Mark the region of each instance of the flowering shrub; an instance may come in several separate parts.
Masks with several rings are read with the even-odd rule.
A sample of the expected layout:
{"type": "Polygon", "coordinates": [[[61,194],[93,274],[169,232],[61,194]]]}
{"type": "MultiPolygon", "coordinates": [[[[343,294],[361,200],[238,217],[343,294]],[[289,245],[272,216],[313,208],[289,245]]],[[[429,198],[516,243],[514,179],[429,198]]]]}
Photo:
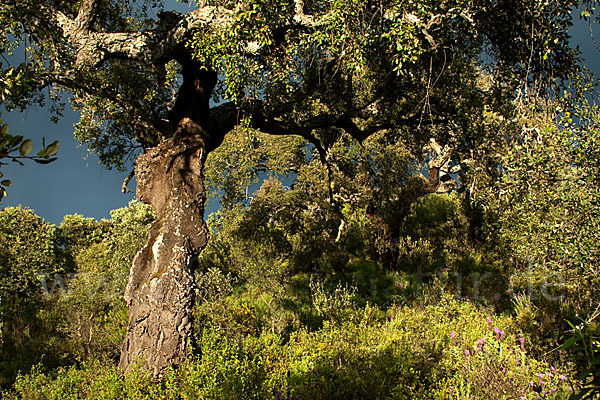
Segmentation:
{"type": "Polygon", "coordinates": [[[287,341],[265,329],[260,335],[232,336],[207,328],[198,337],[197,356],[192,356],[176,371],[171,372],[162,383],[152,383],[147,373],[139,369],[128,373],[123,380],[114,366],[91,363],[47,373],[35,368],[30,374],[19,377],[12,391],[4,394],[4,398],[50,399],[79,398],[126,399],[130,398],[161,399],[168,398],[201,399],[414,399],[566,399],[570,394],[570,371],[552,366],[530,354],[528,336],[521,336],[510,316],[497,315],[490,317],[489,311],[451,298],[444,298],[436,304],[396,306],[389,309],[385,318],[374,318],[369,309],[354,309],[354,314],[344,321],[326,321],[318,331],[299,330],[291,334],[287,341]]]}
{"type": "Polygon", "coordinates": [[[554,367],[533,358],[528,354],[525,344],[525,338],[506,333],[504,329],[493,327],[492,318],[487,318],[488,328],[486,333],[474,343],[454,337],[453,351],[460,367],[460,371],[451,381],[448,390],[450,398],[463,399],[562,399],[568,398],[573,391],[565,376],[554,367]]]}

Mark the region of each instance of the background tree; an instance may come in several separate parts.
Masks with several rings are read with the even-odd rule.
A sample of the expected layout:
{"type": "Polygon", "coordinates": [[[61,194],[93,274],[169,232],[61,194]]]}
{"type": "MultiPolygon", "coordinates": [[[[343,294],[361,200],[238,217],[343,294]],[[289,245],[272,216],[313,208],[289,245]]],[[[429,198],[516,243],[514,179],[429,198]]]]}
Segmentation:
{"type": "Polygon", "coordinates": [[[67,292],[60,295],[50,311],[50,318],[55,320],[56,328],[63,339],[60,350],[72,361],[84,362],[90,360],[117,361],[125,331],[127,309],[122,295],[124,291],[132,261],[136,253],[143,245],[149,226],[154,219],[151,207],[138,202],[131,202],[129,206],[111,212],[111,219],[98,222],[91,218],[85,219],[76,215],[65,217],[59,228],[61,241],[72,258],[75,274],[69,281],[67,292]]]}
{"type": "Polygon", "coordinates": [[[528,285],[547,287],[544,292],[539,290],[531,293],[544,315],[542,330],[555,341],[562,329],[569,329],[563,319],[593,315],[597,305],[598,272],[596,267],[600,249],[598,245],[598,154],[598,108],[588,96],[593,90],[587,83],[582,87],[584,95],[575,90],[561,99],[547,104],[542,111],[533,114],[524,110],[519,135],[510,141],[499,143],[492,157],[501,167],[499,176],[487,174],[479,161],[466,181],[471,182],[474,205],[482,210],[488,230],[486,239],[493,238],[506,255],[511,258],[515,274],[521,277],[514,279],[515,291],[524,290],[531,292],[528,285]],[[559,302],[554,300],[559,297],[563,299],[559,302]]]}
{"type": "MultiPolygon", "coordinates": [[[[198,3],[198,8],[186,15],[160,11],[160,3],[98,0],[69,1],[7,0],[0,10],[0,20],[3,24],[2,53],[27,42],[27,59],[18,68],[24,83],[4,101],[9,108],[22,108],[44,99],[44,88],[51,87],[50,98],[65,90],[72,94],[72,105],[83,114],[75,135],[98,153],[105,164],[122,168],[127,159],[140,153],[135,170],[138,198],[153,205],[157,215],[145,246],[135,259],[126,293],[130,313],[127,333],[122,349],[121,366],[126,369],[138,356],[159,375],[168,365],[181,362],[188,348],[195,291],[192,273],[200,250],[206,245],[208,232],[203,220],[205,193],[202,172],[206,156],[221,144],[226,133],[239,125],[276,135],[298,135],[313,145],[322,163],[329,164],[332,149],[344,134],[359,142],[378,132],[419,147],[433,138],[442,146],[453,148],[452,159],[455,163],[481,143],[484,111],[490,108],[509,118],[511,113],[509,100],[517,90],[532,89],[540,92],[575,69],[576,53],[569,45],[568,31],[572,7],[585,2],[493,1],[287,1],[251,0],[243,2],[213,1],[198,3]],[[479,84],[483,73],[493,75],[489,86],[479,84]]],[[[327,170],[331,208],[340,207],[334,195],[332,170],[327,170]]]]}
{"type": "Polygon", "coordinates": [[[56,227],[40,219],[32,210],[8,207],[0,211],[0,276],[2,283],[0,287],[0,336],[1,372],[0,387],[11,384],[17,374],[26,372],[34,365],[40,363],[49,368],[93,360],[112,361],[118,360],[127,320],[127,309],[122,296],[134,256],[142,246],[149,225],[155,219],[151,207],[138,202],[133,202],[127,207],[112,211],[110,220],[96,220],[75,215],[66,215],[60,226],[56,227]]]}
{"type": "MultiPolygon", "coordinates": [[[[52,336],[53,329],[47,325],[40,312],[40,305],[48,301],[42,288],[42,281],[49,291],[61,290],[54,278],[56,274],[65,271],[65,255],[57,245],[58,233],[56,227],[44,221],[28,209],[7,207],[0,212],[0,341],[2,380],[0,384],[4,385],[12,380],[20,368],[27,368],[41,360],[41,355],[51,347],[47,340],[48,335],[52,336]]],[[[46,360],[52,364],[54,360],[46,360]]]]}

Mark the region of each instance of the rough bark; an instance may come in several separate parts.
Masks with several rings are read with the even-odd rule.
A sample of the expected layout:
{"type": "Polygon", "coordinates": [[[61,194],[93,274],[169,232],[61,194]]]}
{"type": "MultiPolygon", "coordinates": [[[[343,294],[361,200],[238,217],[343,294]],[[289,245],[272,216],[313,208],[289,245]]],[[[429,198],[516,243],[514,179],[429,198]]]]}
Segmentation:
{"type": "Polygon", "coordinates": [[[167,367],[179,364],[187,354],[192,331],[192,314],[195,292],[194,278],[193,274],[198,254],[207,243],[208,231],[203,219],[205,190],[202,180],[202,170],[205,144],[202,135],[187,136],[185,130],[181,129],[176,136],[140,156],[136,164],[137,198],[154,206],[158,217],[149,230],[148,242],[137,254],[133,262],[125,295],[129,308],[129,323],[121,354],[120,367],[126,370],[137,361],[151,368],[153,375],[158,379],[167,367]]]}
{"type": "Polygon", "coordinates": [[[209,99],[216,82],[216,74],[199,68],[190,58],[182,58],[183,80],[171,121],[179,121],[174,136],[155,147],[148,150],[138,158],[135,170],[138,199],[153,206],[157,216],[149,231],[147,244],[138,252],[133,262],[125,295],[129,308],[128,328],[121,352],[120,367],[126,370],[136,361],[150,368],[155,378],[160,378],[166,368],[178,365],[186,357],[192,335],[192,317],[195,293],[194,271],[199,253],[207,243],[208,231],[203,219],[206,191],[202,181],[203,166],[207,153],[219,145],[223,137],[223,133],[210,117],[209,99]]]}
{"type": "Polygon", "coordinates": [[[129,308],[128,327],[121,351],[120,366],[125,371],[138,362],[150,368],[155,378],[160,378],[166,368],[177,365],[186,357],[192,335],[192,315],[195,295],[194,270],[198,255],[207,242],[208,231],[203,219],[206,194],[202,179],[202,169],[206,154],[221,143],[224,132],[214,121],[209,110],[209,99],[217,80],[216,73],[200,69],[184,45],[199,27],[209,25],[220,27],[229,24],[231,12],[210,7],[203,7],[185,16],[174,13],[160,14],[155,28],[136,32],[105,32],[93,30],[92,25],[99,2],[95,0],[82,0],[77,17],[73,19],[49,5],[42,6],[43,19],[54,32],[61,32],[74,52],[74,63],[67,72],[63,68],[54,80],[69,87],[77,87],[78,71],[96,67],[111,59],[121,59],[162,68],[169,60],[176,59],[182,66],[183,81],[169,116],[170,127],[154,124],[158,137],[171,137],[155,147],[145,148],[150,141],[140,140],[146,152],[138,158],[135,169],[138,199],[152,205],[158,217],[148,232],[148,242],[137,254],[132,265],[125,296],[129,308]]]}

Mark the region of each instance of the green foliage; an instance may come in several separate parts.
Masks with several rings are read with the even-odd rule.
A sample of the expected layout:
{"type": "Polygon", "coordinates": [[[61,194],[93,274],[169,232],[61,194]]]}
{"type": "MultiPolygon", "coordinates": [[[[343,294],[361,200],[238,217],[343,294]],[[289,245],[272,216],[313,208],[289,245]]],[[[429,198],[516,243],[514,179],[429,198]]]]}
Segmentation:
{"type": "Polygon", "coordinates": [[[412,204],[408,214],[403,222],[404,226],[402,230],[405,235],[404,241],[401,245],[401,251],[408,251],[411,255],[416,250],[408,250],[412,242],[422,242],[426,249],[427,257],[438,265],[429,266],[422,260],[412,260],[412,265],[416,264],[429,272],[452,266],[457,263],[455,259],[461,256],[464,245],[468,242],[466,228],[467,222],[458,197],[454,195],[429,194],[418,199],[412,204]],[[406,250],[402,249],[403,245],[407,246],[406,250]]]}
{"type": "MultiPolygon", "coordinates": [[[[3,122],[0,118],[0,166],[7,165],[4,158],[23,165],[21,159],[30,159],[41,164],[47,164],[57,160],[55,156],[60,146],[60,142],[56,141],[46,146],[44,138],[42,141],[42,149],[36,155],[30,156],[33,146],[31,139],[24,139],[23,136],[8,134],[8,125],[3,122]]],[[[12,182],[6,178],[0,181],[0,204],[2,199],[6,195],[6,188],[11,186],[12,182]]],[[[0,171],[0,178],[3,178],[3,174],[0,171]]]]}
{"type": "MultiPolygon", "coordinates": [[[[11,67],[6,70],[2,70],[2,74],[0,77],[0,98],[4,104],[6,98],[15,90],[13,89],[20,85],[24,75],[23,69],[16,69],[11,67]]],[[[0,40],[7,41],[1,44],[2,51],[11,46],[10,41],[9,43],[8,38],[5,37],[0,40]]]]}
{"type": "Polygon", "coordinates": [[[91,246],[79,252],[76,258],[77,273],[69,282],[68,291],[59,297],[51,313],[56,318],[57,329],[65,336],[61,348],[71,357],[78,360],[84,360],[95,358],[117,359],[125,331],[127,310],[122,298],[128,273],[118,268],[106,244],[100,243],[91,246]]]}
{"type": "Polygon", "coordinates": [[[1,335],[2,372],[0,384],[5,386],[11,383],[18,371],[25,372],[33,365],[43,360],[45,368],[100,358],[106,362],[117,359],[125,330],[127,318],[127,309],[122,297],[133,257],[145,241],[148,226],[155,216],[149,206],[133,201],[129,207],[113,211],[111,220],[97,221],[77,215],[66,216],[59,228],[44,222],[29,209],[6,208],[0,212],[1,274],[1,335]]]}
{"type": "MultiPolygon", "coordinates": [[[[40,361],[42,352],[47,351],[49,346],[47,339],[53,335],[53,330],[39,313],[39,306],[47,301],[43,288],[46,284],[48,276],[53,277],[64,270],[64,256],[57,244],[58,233],[56,228],[40,218],[30,209],[8,207],[0,211],[0,353],[2,357],[0,364],[0,385],[9,384],[20,368],[26,368],[40,361]]],[[[46,286],[47,289],[59,289],[50,287],[46,286]]]]}
{"type": "MultiPolygon", "coordinates": [[[[280,252],[296,214],[286,211],[286,195],[294,199],[294,189],[283,189],[277,180],[265,182],[247,209],[225,210],[213,223],[219,230],[213,247],[202,258],[197,277],[199,293],[195,316],[196,341],[194,355],[158,383],[151,381],[149,372],[137,368],[122,377],[114,366],[126,321],[125,308],[120,296],[126,280],[127,270],[153,216],[148,207],[138,203],[112,213],[112,220],[99,223],[77,216],[68,216],[59,229],[70,252],[78,249],[74,259],[78,274],[68,281],[67,292],[41,311],[46,321],[57,323],[53,351],[66,355],[62,362],[83,361],[80,365],[47,371],[48,362],[19,377],[11,390],[4,393],[5,398],[173,398],[275,398],[283,393],[290,398],[473,398],[535,398],[540,395],[563,400],[579,389],[568,365],[556,358],[553,365],[540,356],[544,343],[538,338],[540,313],[528,298],[518,296],[515,304],[516,318],[449,297],[440,281],[422,285],[422,296],[412,302],[405,296],[403,275],[383,270],[377,262],[365,258],[364,245],[357,244],[368,238],[369,219],[358,210],[344,209],[352,245],[345,249],[347,262],[339,271],[330,267],[305,271],[291,267],[290,256],[280,252]],[[284,207],[272,214],[273,203],[284,207]]],[[[413,202],[406,219],[413,235],[435,247],[444,244],[443,235],[458,235],[465,223],[460,204],[453,196],[427,195],[413,202]]],[[[457,245],[450,241],[441,259],[454,260],[457,245]]],[[[301,224],[294,234],[303,235],[301,224]]]]}
{"type": "MultiPolygon", "coordinates": [[[[279,125],[281,133],[315,136],[327,151],[343,132],[365,131],[364,137],[387,128],[389,136],[401,134],[421,142],[433,136],[468,148],[478,144],[482,117],[486,108],[510,117],[512,110],[507,99],[523,87],[545,88],[570,76],[576,69],[577,51],[570,47],[568,31],[574,6],[585,5],[587,18],[595,2],[564,0],[549,2],[520,0],[513,4],[484,1],[403,1],[366,2],[358,0],[294,1],[287,0],[209,1],[191,3],[205,13],[212,4],[215,18],[205,19],[191,30],[160,41],[166,31],[175,32],[167,22],[180,20],[172,13],[163,13],[162,2],[112,0],[95,10],[93,32],[133,34],[156,31],[157,43],[149,42],[134,55],[114,41],[90,46],[103,49],[100,59],[78,64],[90,51],[73,42],[63,20],[76,17],[80,4],[61,0],[48,4],[38,0],[8,2],[1,10],[0,53],[7,55],[20,46],[27,52],[22,64],[2,71],[1,91],[6,107],[23,109],[32,104],[52,102],[57,116],[64,107],[61,96],[68,91],[73,107],[81,113],[75,136],[97,154],[105,165],[121,169],[144,148],[154,146],[170,135],[179,121],[169,121],[182,83],[182,69],[173,62],[194,57],[198,68],[209,70],[221,78],[211,94],[215,103],[230,99],[241,112],[233,125],[249,120],[257,103],[263,104],[261,114],[279,125]],[[478,81],[483,71],[493,76],[487,90],[480,90],[478,81]],[[170,40],[181,40],[172,50],[170,40]],[[46,18],[47,13],[63,18],[46,18]]],[[[362,142],[362,134],[353,135],[362,142]]]]}
{"type": "Polygon", "coordinates": [[[137,201],[131,201],[127,207],[111,211],[112,228],[110,234],[105,240],[114,263],[113,267],[123,273],[128,274],[133,260],[138,251],[147,242],[147,233],[149,226],[155,219],[156,215],[151,206],[137,201]]]}
{"type": "Polygon", "coordinates": [[[82,250],[91,246],[91,245],[100,243],[111,227],[110,221],[105,220],[97,221],[93,218],[86,218],[77,214],[65,216],[59,227],[60,233],[61,244],[69,254],[76,255],[82,250]]]}
{"type": "Polygon", "coordinates": [[[57,231],[55,227],[41,219],[31,209],[8,207],[0,211],[0,231],[3,253],[1,283],[0,289],[5,292],[24,294],[39,289],[39,279],[38,274],[45,272],[52,274],[61,271],[60,250],[57,245],[57,231]]]}
{"type": "MultiPolygon", "coordinates": [[[[16,64],[5,69],[0,66],[0,93],[3,105],[9,110],[25,110],[28,106],[49,104],[53,120],[60,118],[65,107],[65,95],[69,89],[69,100],[73,108],[81,113],[80,121],[75,127],[75,137],[91,149],[106,166],[123,169],[127,160],[138,148],[135,138],[151,137],[147,123],[132,117],[133,108],[142,109],[145,116],[154,115],[154,106],[171,93],[174,82],[158,84],[158,79],[149,66],[136,66],[132,70],[126,62],[117,62],[112,65],[71,74],[75,57],[64,57],[68,46],[57,25],[48,24],[48,19],[40,24],[40,15],[52,15],[49,6],[69,17],[77,14],[78,4],[60,1],[51,4],[35,1],[17,1],[5,4],[0,12],[2,27],[0,34],[0,52],[4,55],[12,55],[15,48],[22,48],[26,54],[23,60],[13,54],[11,62],[16,64]],[[132,108],[128,105],[139,104],[132,108]]],[[[137,29],[147,29],[154,25],[149,16],[163,9],[162,1],[146,0],[134,3],[124,0],[114,0],[95,10],[94,21],[97,27],[114,32],[125,32],[137,29]]]]}
{"type": "Polygon", "coordinates": [[[115,367],[94,361],[85,363],[79,368],[74,366],[66,368],[60,368],[50,375],[44,374],[39,366],[35,367],[29,375],[19,376],[15,384],[15,392],[5,394],[5,398],[49,399],[48,400],[91,398],[114,399],[155,399],[166,398],[169,394],[173,397],[173,390],[169,391],[168,384],[164,390],[159,386],[152,386],[150,374],[135,368],[123,379],[121,372],[115,367]]]}
{"type": "MultiPolygon", "coordinates": [[[[252,0],[233,10],[233,21],[225,27],[201,29],[189,45],[203,66],[217,71],[225,79],[218,95],[239,103],[246,98],[254,98],[265,95],[269,101],[294,102],[304,109],[314,98],[302,99],[298,92],[309,94],[318,89],[317,97],[327,106],[341,105],[341,97],[349,95],[360,99],[362,89],[371,90],[378,86],[374,80],[391,75],[405,79],[403,87],[408,88],[413,76],[423,73],[430,61],[442,61],[435,55],[444,52],[463,68],[476,61],[482,49],[498,63],[487,66],[512,84],[525,79],[528,72],[546,80],[551,80],[550,68],[555,67],[554,73],[563,74],[575,65],[574,54],[564,48],[569,46],[566,30],[570,23],[570,12],[573,2],[561,1],[554,5],[532,1],[518,2],[518,23],[508,23],[515,9],[505,9],[501,6],[489,7],[487,3],[456,1],[441,3],[433,1],[367,3],[354,0],[337,1],[303,2],[303,12],[315,17],[312,29],[280,31],[281,26],[293,17],[294,3],[288,1],[252,0]],[[248,48],[266,49],[284,44],[279,51],[262,51],[259,59],[248,48]],[[320,83],[317,77],[326,75],[329,67],[338,75],[330,75],[331,82],[320,83]],[[518,59],[530,61],[529,72],[516,64],[518,59]],[[343,83],[347,78],[357,83],[349,92],[343,83]],[[333,86],[340,90],[336,95],[333,86]],[[522,43],[510,46],[506,43],[522,43]]],[[[230,7],[230,2],[218,2],[221,6],[230,7]]],[[[450,70],[456,66],[446,65],[450,70]]]]}
{"type": "Polygon", "coordinates": [[[559,348],[570,352],[570,358],[577,363],[581,372],[578,378],[582,381],[582,387],[580,391],[572,396],[571,399],[592,399],[600,394],[600,327],[593,320],[598,314],[598,308],[594,315],[588,320],[583,321],[576,326],[567,321],[571,329],[565,341],[559,348]]]}
{"type": "Polygon", "coordinates": [[[487,311],[467,303],[445,298],[437,304],[403,306],[390,309],[386,318],[373,318],[368,309],[355,311],[354,316],[340,325],[326,323],[323,328],[313,332],[298,330],[285,342],[272,332],[233,338],[208,328],[200,336],[197,344],[199,356],[190,357],[178,370],[170,372],[162,383],[152,383],[144,370],[135,369],[121,378],[113,366],[87,362],[78,368],[61,369],[49,374],[38,369],[27,375],[20,376],[11,392],[5,393],[6,398],[101,398],[110,399],[140,398],[153,399],[177,397],[184,399],[272,399],[289,390],[288,398],[407,399],[488,398],[535,398],[540,395],[555,399],[566,399],[569,395],[569,371],[551,366],[542,360],[531,357],[527,347],[521,347],[518,329],[509,317],[501,316],[489,320],[487,311]]]}
{"type": "Polygon", "coordinates": [[[222,208],[229,208],[248,199],[248,186],[258,182],[261,177],[261,173],[267,172],[271,175],[288,175],[292,172],[298,170],[305,160],[305,141],[297,137],[281,137],[273,136],[247,129],[238,129],[228,134],[221,146],[209,154],[205,169],[208,189],[211,200],[218,199],[222,208]]]}
{"type": "MultiPolygon", "coordinates": [[[[497,250],[505,262],[505,272],[510,278],[515,292],[528,291],[539,311],[539,326],[555,345],[559,335],[559,329],[568,329],[563,320],[591,314],[596,306],[597,290],[597,268],[600,252],[598,232],[600,195],[598,190],[597,143],[598,108],[583,97],[577,97],[577,89],[571,93],[537,111],[524,109],[517,129],[507,131],[508,141],[497,144],[492,152],[498,167],[491,173],[482,165],[475,167],[465,184],[471,186],[472,199],[484,216],[489,235],[486,239],[497,243],[497,250]]],[[[586,86],[574,86],[584,91],[586,86]]]]}
{"type": "Polygon", "coordinates": [[[145,204],[133,201],[127,207],[112,211],[110,221],[105,220],[98,222],[90,218],[83,218],[77,215],[66,216],[60,227],[64,243],[74,257],[76,273],[69,283],[67,292],[59,297],[50,313],[50,317],[55,319],[57,328],[63,336],[62,350],[72,358],[80,361],[92,359],[114,360],[118,358],[126,326],[127,316],[127,309],[122,297],[134,256],[145,242],[148,226],[155,218],[152,209],[145,204]]]}
{"type": "MultiPolygon", "coordinates": [[[[155,216],[149,207],[136,203],[112,213],[110,222],[68,215],[58,229],[42,222],[30,211],[7,209],[1,212],[2,382],[6,387],[21,370],[8,398],[282,398],[384,398],[389,399],[450,398],[566,398],[573,389],[571,365],[554,352],[565,316],[590,315],[598,297],[599,109],[576,95],[587,88],[574,86],[558,100],[542,97],[574,78],[577,51],[568,46],[572,8],[585,4],[583,18],[591,18],[593,1],[391,1],[332,0],[299,2],[267,0],[202,2],[217,7],[209,22],[195,28],[174,54],[163,54],[149,42],[139,58],[100,46],[105,57],[94,65],[76,65],[77,56],[86,56],[47,16],[48,9],[69,19],[78,14],[80,2],[10,1],[0,9],[0,54],[26,44],[28,63],[2,70],[0,88],[3,104],[11,110],[50,100],[59,116],[61,91],[70,90],[73,107],[82,113],[74,134],[109,166],[123,169],[131,156],[166,139],[178,123],[172,116],[177,100],[198,100],[179,97],[185,64],[212,72],[220,78],[212,95],[213,102],[233,101],[235,121],[219,121],[221,110],[204,113],[201,125],[213,140],[235,125],[220,147],[209,155],[204,173],[212,198],[220,198],[221,210],[209,221],[214,238],[197,260],[198,297],[194,312],[195,350],[184,364],[157,383],[141,368],[120,376],[114,366],[126,324],[126,307],[121,297],[133,257],[146,240],[147,228],[155,216]],[[436,155],[422,148],[435,142],[452,149],[443,171],[460,168],[457,191],[443,195],[421,175],[436,155]],[[47,300],[39,289],[38,273],[45,273],[51,288],[65,287],[47,300]]],[[[93,34],[139,32],[160,37],[155,28],[175,15],[155,12],[160,2],[104,1],[93,21],[93,34]]],[[[575,329],[568,342],[578,368],[592,374],[573,384],[576,392],[596,385],[597,329],[590,324],[575,329]]],[[[31,157],[32,141],[8,134],[6,124],[1,125],[0,159],[51,161],[58,149],[57,141],[31,157]]],[[[2,179],[0,195],[10,182],[2,179]]]]}
{"type": "Polygon", "coordinates": [[[312,304],[317,314],[333,323],[341,324],[345,320],[347,320],[348,316],[352,311],[354,293],[357,289],[339,284],[333,289],[329,291],[325,290],[322,282],[318,281],[311,281],[309,286],[311,290],[312,304]]]}

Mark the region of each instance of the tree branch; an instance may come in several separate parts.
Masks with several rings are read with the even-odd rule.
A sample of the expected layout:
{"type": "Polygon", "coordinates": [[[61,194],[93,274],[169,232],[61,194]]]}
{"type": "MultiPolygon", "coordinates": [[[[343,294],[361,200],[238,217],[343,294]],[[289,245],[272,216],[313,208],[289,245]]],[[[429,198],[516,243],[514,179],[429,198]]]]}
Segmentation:
{"type": "Polygon", "coordinates": [[[134,166],[131,170],[127,177],[126,177],[122,183],[121,190],[121,192],[125,194],[127,193],[131,193],[134,192],[127,187],[132,178],[135,176],[135,163],[134,166]]]}
{"type": "Polygon", "coordinates": [[[311,15],[305,14],[304,9],[304,0],[294,0],[294,12],[293,21],[297,24],[304,27],[311,28],[317,27],[319,25],[323,22],[324,16],[318,19],[311,15]]]}
{"type": "Polygon", "coordinates": [[[96,14],[97,0],[84,0],[80,8],[77,17],[73,20],[59,10],[54,10],[51,6],[43,5],[40,10],[61,33],[75,49],[77,54],[76,67],[91,67],[99,65],[107,59],[126,59],[142,62],[153,62],[166,61],[175,58],[176,50],[182,47],[191,36],[195,30],[202,26],[223,26],[231,23],[233,15],[232,11],[219,7],[205,6],[185,15],[173,12],[168,14],[173,18],[158,19],[157,26],[153,29],[139,32],[122,32],[118,33],[92,32],[91,27],[96,14]]]}
{"type": "Polygon", "coordinates": [[[74,26],[72,27],[74,35],[78,35],[87,32],[89,32],[94,21],[96,16],[96,12],[98,5],[98,0],[83,0],[81,4],[79,9],[78,14],[74,22],[74,26]]]}

